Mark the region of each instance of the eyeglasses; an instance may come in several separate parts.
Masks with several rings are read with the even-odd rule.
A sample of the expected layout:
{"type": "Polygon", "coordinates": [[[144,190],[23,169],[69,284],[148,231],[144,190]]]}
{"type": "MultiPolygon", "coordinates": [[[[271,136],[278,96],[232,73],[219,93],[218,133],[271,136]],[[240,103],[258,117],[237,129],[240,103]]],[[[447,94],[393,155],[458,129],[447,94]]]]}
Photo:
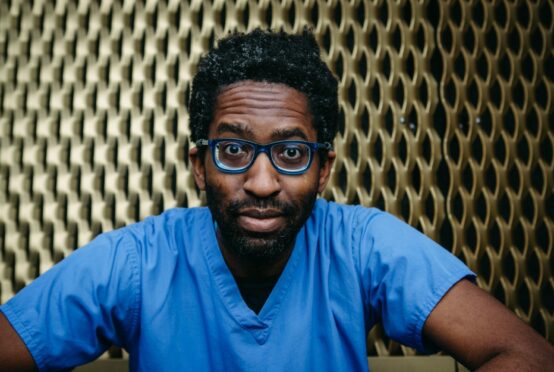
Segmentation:
{"type": "Polygon", "coordinates": [[[323,143],[318,143],[296,140],[288,140],[278,141],[263,145],[250,141],[239,139],[231,139],[224,138],[220,139],[201,139],[196,142],[198,147],[210,146],[213,160],[217,168],[224,173],[242,173],[247,171],[252,165],[260,152],[266,153],[275,169],[281,174],[292,175],[296,175],[305,173],[312,163],[313,157],[313,153],[317,150],[332,150],[332,146],[329,142],[323,143]]]}

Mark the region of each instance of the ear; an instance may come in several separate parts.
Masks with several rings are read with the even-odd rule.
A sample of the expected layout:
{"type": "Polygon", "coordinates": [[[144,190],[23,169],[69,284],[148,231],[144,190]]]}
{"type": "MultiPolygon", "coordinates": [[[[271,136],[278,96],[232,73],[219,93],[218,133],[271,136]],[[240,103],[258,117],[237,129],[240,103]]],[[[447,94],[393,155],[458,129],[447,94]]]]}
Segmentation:
{"type": "Polygon", "coordinates": [[[189,150],[189,158],[191,162],[193,172],[196,185],[201,190],[205,190],[205,175],[204,156],[200,155],[197,147],[194,147],[189,150]]]}
{"type": "Polygon", "coordinates": [[[318,192],[321,193],[325,188],[328,182],[330,177],[330,173],[336,157],[336,153],[333,151],[329,151],[327,155],[327,159],[325,161],[320,167],[319,179],[318,192]]]}

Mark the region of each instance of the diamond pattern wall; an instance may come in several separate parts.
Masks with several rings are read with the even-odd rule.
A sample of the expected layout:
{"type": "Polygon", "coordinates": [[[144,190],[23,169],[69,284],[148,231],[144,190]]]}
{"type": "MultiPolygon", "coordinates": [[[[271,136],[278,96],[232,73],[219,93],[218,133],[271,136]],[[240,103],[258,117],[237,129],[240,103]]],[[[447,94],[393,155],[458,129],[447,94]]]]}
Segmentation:
{"type": "MultiPolygon", "coordinates": [[[[186,105],[198,59],[219,37],[234,29],[245,30],[260,26],[297,31],[306,25],[313,26],[325,59],[340,80],[341,123],[335,144],[338,156],[330,184],[322,196],[338,201],[379,207],[396,214],[449,249],[479,274],[478,284],[495,295],[544,336],[554,343],[554,153],[554,5],[548,0],[443,1],[433,0],[342,0],[131,1],[7,0],[0,2],[0,303],[5,302],[32,280],[99,233],[122,226],[175,206],[200,206],[204,198],[196,191],[187,157],[189,147],[186,105]]],[[[368,336],[368,355],[412,355],[414,351],[387,339],[378,326],[368,336]]],[[[115,349],[104,357],[126,357],[115,349]]]]}

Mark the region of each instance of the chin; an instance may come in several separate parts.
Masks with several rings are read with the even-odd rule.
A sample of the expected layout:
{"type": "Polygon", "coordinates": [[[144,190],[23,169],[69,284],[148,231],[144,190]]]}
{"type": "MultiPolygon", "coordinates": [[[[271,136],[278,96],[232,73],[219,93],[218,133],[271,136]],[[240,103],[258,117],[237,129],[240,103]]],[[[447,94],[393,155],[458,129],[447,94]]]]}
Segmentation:
{"type": "Polygon", "coordinates": [[[268,263],[279,260],[292,246],[294,240],[289,237],[285,237],[280,234],[277,234],[272,237],[249,236],[245,234],[241,234],[240,236],[224,237],[227,247],[237,255],[246,260],[268,263]]]}

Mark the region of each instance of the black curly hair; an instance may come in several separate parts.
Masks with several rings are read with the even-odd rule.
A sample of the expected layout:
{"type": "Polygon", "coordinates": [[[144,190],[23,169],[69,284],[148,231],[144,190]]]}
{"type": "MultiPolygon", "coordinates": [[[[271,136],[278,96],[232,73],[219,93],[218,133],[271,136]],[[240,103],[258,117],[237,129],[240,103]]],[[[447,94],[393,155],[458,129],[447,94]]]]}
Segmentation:
{"type": "Polygon", "coordinates": [[[321,58],[319,47],[311,30],[306,28],[298,35],[288,34],[282,31],[268,31],[256,29],[249,33],[234,33],[218,42],[218,46],[209,51],[199,62],[198,71],[193,80],[189,106],[191,138],[194,142],[207,136],[216,100],[221,88],[240,81],[250,80],[284,84],[305,94],[319,142],[332,142],[337,130],[338,112],[338,82],[321,58]]]}

